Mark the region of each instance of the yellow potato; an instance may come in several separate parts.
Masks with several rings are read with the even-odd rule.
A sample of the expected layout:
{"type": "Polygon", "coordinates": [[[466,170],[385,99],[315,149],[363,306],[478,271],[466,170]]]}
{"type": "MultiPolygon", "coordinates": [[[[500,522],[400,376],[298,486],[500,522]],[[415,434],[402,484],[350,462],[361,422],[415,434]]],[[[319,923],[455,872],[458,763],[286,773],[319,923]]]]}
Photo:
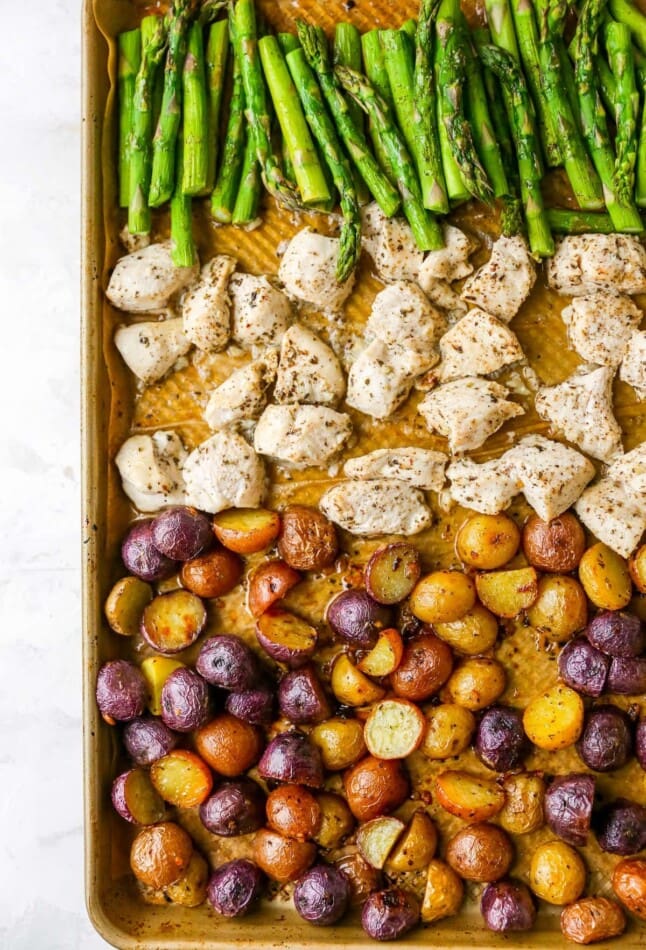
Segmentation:
{"type": "Polygon", "coordinates": [[[334,663],[331,676],[331,688],[338,701],[345,705],[356,707],[367,705],[378,701],[384,697],[385,690],[366,676],[354,665],[346,654],[341,654],[334,663]]]}
{"type": "Polygon", "coordinates": [[[433,857],[437,847],[438,837],[436,827],[429,815],[424,810],[418,810],[413,815],[403,834],[390,853],[385,866],[386,873],[391,874],[409,871],[420,870],[426,867],[433,857]]]}
{"type": "Polygon", "coordinates": [[[505,800],[504,792],[494,780],[482,778],[464,771],[447,771],[438,776],[435,783],[436,800],[444,809],[454,816],[471,821],[485,821],[499,812],[503,807],[505,800]]]}
{"type": "Polygon", "coordinates": [[[459,571],[444,570],[434,572],[422,578],[417,584],[410,597],[410,607],[413,614],[425,623],[443,623],[458,620],[474,606],[476,598],[475,586],[472,578],[459,571]]]}
{"type": "Polygon", "coordinates": [[[430,861],[427,871],[426,885],[421,910],[421,917],[424,922],[428,923],[454,915],[459,911],[464,895],[464,888],[461,879],[451,867],[443,861],[435,859],[430,861]]]}
{"type": "Polygon", "coordinates": [[[573,577],[555,574],[541,577],[538,583],[538,594],[537,598],[526,614],[531,625],[553,642],[562,642],[568,640],[578,631],[583,629],[587,622],[587,599],[581,584],[573,577]]]}
{"type": "Polygon", "coordinates": [[[467,659],[453,672],[446,686],[446,696],[449,702],[453,702],[471,711],[477,711],[485,708],[495,702],[503,694],[506,684],[506,677],[504,669],[499,662],[493,659],[480,657],[467,659]]]}
{"type": "Polygon", "coordinates": [[[442,760],[458,755],[468,747],[476,727],[474,714],[467,709],[454,703],[445,703],[438,706],[432,707],[426,712],[427,724],[427,731],[420,749],[430,760],[442,760]]]}
{"type": "Polygon", "coordinates": [[[470,656],[483,654],[491,650],[497,639],[499,626],[496,617],[481,604],[477,603],[459,620],[447,623],[434,623],[434,630],[437,636],[458,652],[470,656]]]}
{"type": "Polygon", "coordinates": [[[483,573],[476,576],[476,585],[478,596],[484,605],[497,616],[508,618],[514,618],[533,604],[538,594],[538,576],[535,568],[530,567],[512,570],[483,573]]]}
{"type": "Polygon", "coordinates": [[[167,678],[177,669],[182,668],[185,664],[171,658],[156,655],[146,658],[141,665],[141,670],[148,688],[148,709],[152,714],[157,716],[161,715],[161,692],[167,678]]]}
{"type": "Polygon", "coordinates": [[[390,853],[397,840],[404,830],[405,826],[401,820],[392,816],[388,817],[384,816],[369,821],[359,827],[356,837],[357,846],[364,859],[373,867],[379,869],[383,868],[390,853]]]}
{"type": "Polygon", "coordinates": [[[628,604],[632,595],[632,585],[627,561],[602,543],[597,543],[586,550],[579,564],[579,578],[588,597],[598,608],[610,610],[620,610],[628,604]]]}
{"type": "Polygon", "coordinates": [[[354,818],[344,798],[339,795],[328,792],[321,792],[316,796],[321,812],[320,826],[313,839],[320,848],[329,849],[338,847],[343,839],[353,831],[355,824],[354,818]]]}
{"type": "Polygon", "coordinates": [[[513,834],[525,834],[536,830],[544,824],[544,806],[545,784],[543,779],[539,774],[523,773],[507,776],[502,784],[505,796],[505,803],[498,816],[498,820],[503,828],[513,834]]]}
{"type": "Polygon", "coordinates": [[[646,543],[638,548],[636,552],[631,557],[629,563],[629,572],[633,582],[638,591],[643,594],[646,593],[646,543]]]}
{"type": "Polygon", "coordinates": [[[149,604],[153,597],[153,591],[151,585],[133,576],[127,576],[117,581],[110,591],[105,603],[105,614],[111,629],[122,636],[136,636],[140,631],[140,625],[144,609],[149,604]]]}
{"type": "Polygon", "coordinates": [[[540,898],[552,904],[559,905],[568,904],[578,899],[584,890],[586,881],[586,868],[578,852],[563,841],[554,840],[538,846],[532,856],[529,874],[529,884],[534,893],[540,898]]]}
{"type": "Polygon", "coordinates": [[[578,693],[563,684],[556,684],[530,702],[523,714],[523,725],[528,738],[540,748],[553,751],[568,747],[577,741],[582,731],[584,716],[584,704],[578,693]]]}
{"type": "Polygon", "coordinates": [[[195,851],[192,856],[186,872],[183,877],[165,889],[166,894],[173,903],[188,907],[196,907],[203,903],[206,898],[206,891],[208,879],[210,874],[208,864],[199,852],[195,851]]]}
{"type": "Polygon", "coordinates": [[[362,723],[356,719],[344,719],[335,717],[316,724],[313,728],[309,737],[313,744],[319,747],[324,767],[330,771],[339,771],[352,765],[365,754],[366,748],[363,736],[364,728],[362,723]]]}
{"type": "Polygon", "coordinates": [[[478,514],[468,519],[459,530],[456,540],[457,554],[466,565],[484,570],[488,570],[501,567],[514,557],[520,544],[520,530],[511,518],[503,514],[494,515],[478,514]]]}
{"type": "Polygon", "coordinates": [[[423,738],[426,728],[426,720],[419,707],[405,699],[394,698],[380,701],[374,705],[365,723],[364,737],[367,748],[372,755],[381,759],[398,759],[405,758],[418,748],[423,738]]]}

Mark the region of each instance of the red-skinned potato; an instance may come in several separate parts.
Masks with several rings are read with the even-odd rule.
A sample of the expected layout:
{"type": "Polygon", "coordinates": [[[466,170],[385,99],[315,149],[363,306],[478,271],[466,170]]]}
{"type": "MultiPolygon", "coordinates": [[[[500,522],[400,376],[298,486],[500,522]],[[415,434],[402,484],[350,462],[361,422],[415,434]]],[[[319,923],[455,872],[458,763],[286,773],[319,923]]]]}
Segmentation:
{"type": "Polygon", "coordinates": [[[178,653],[192,645],[204,630],[207,622],[207,611],[201,599],[190,591],[178,589],[155,597],[144,610],[141,623],[141,633],[148,644],[157,652],[168,655],[178,653]]]}
{"type": "Polygon", "coordinates": [[[273,559],[260,565],[250,576],[247,599],[248,608],[253,617],[258,618],[269,608],[284,597],[301,579],[301,575],[281,559],[273,559]]]}
{"type": "Polygon", "coordinates": [[[508,836],[502,829],[486,822],[470,824],[456,833],[447,844],[446,861],[464,880],[483,882],[497,881],[508,873],[514,857],[513,847],[508,836]]]}
{"type": "Polygon", "coordinates": [[[419,552],[409,543],[395,543],[379,549],[373,553],[366,567],[365,580],[367,591],[374,600],[384,605],[393,605],[401,602],[409,596],[420,577],[421,567],[419,552]]]}
{"type": "Polygon", "coordinates": [[[321,808],[315,795],[304,786],[294,785],[282,785],[270,792],[266,804],[267,823],[271,829],[287,837],[304,841],[313,838],[319,829],[321,822],[321,808]]]}
{"type": "Polygon", "coordinates": [[[298,879],[312,864],[316,856],[316,846],[312,843],[285,837],[270,829],[262,829],[256,833],[253,845],[253,858],[260,869],[272,879],[281,883],[286,883],[298,879]]]}
{"type": "Polygon", "coordinates": [[[415,702],[419,702],[429,698],[440,689],[450,676],[453,666],[453,656],[449,646],[431,633],[423,633],[406,644],[402,660],[390,679],[392,687],[397,696],[415,702]]]}
{"type": "Polygon", "coordinates": [[[195,745],[198,752],[211,768],[220,774],[229,777],[235,777],[245,772],[258,761],[262,752],[263,744],[262,734],[257,727],[243,721],[228,713],[221,713],[195,733],[195,745]]]}
{"type": "Polygon", "coordinates": [[[148,773],[140,769],[132,769],[116,777],[113,783],[111,793],[112,804],[119,815],[131,824],[148,825],[154,824],[162,820],[165,814],[165,807],[163,801],[151,783],[148,773]]]}
{"type": "Polygon", "coordinates": [[[367,821],[392,811],[402,804],[408,795],[410,788],[408,777],[401,760],[383,760],[368,756],[350,769],[344,776],[344,785],[347,801],[354,816],[360,821],[367,821]]]}
{"type": "Polygon", "coordinates": [[[375,645],[357,664],[358,669],[370,676],[379,677],[388,676],[396,670],[403,659],[404,651],[404,644],[401,635],[396,628],[388,628],[381,633],[375,645]]]}
{"type": "Polygon", "coordinates": [[[189,750],[175,749],[152,764],[150,772],[150,778],[154,787],[164,801],[176,806],[189,808],[201,804],[210,794],[213,784],[213,777],[206,763],[197,755],[189,750]]]}
{"type": "Polygon", "coordinates": [[[237,508],[221,512],[215,515],[213,521],[213,530],[220,543],[230,550],[240,554],[246,555],[264,550],[273,544],[280,531],[280,517],[277,512],[265,509],[237,508]]]}
{"type": "Polygon", "coordinates": [[[624,932],[626,925],[626,918],[620,906],[614,902],[602,897],[589,897],[578,900],[564,908],[560,917],[561,932],[569,940],[578,944],[585,945],[611,939],[620,935],[624,932]]]}
{"type": "Polygon", "coordinates": [[[142,829],[134,840],[130,852],[130,864],[135,877],[143,884],[155,889],[164,888],[176,882],[186,873],[194,850],[192,840],[185,830],[173,822],[163,822],[142,829]]]}
{"type": "Polygon", "coordinates": [[[233,552],[224,548],[216,548],[183,563],[180,574],[181,582],[186,589],[203,598],[217,598],[225,595],[235,588],[241,579],[243,567],[240,558],[233,552]]]}
{"type": "Polygon", "coordinates": [[[618,862],[613,871],[611,881],[615,894],[626,908],[642,920],[646,920],[646,860],[635,858],[629,858],[618,862]]]}
{"type": "Polygon", "coordinates": [[[305,571],[318,571],[332,564],[338,552],[338,541],[335,526],[321,512],[314,508],[298,505],[293,505],[286,508],[282,513],[282,523],[280,536],[278,542],[278,553],[293,569],[305,571]]]}
{"type": "Polygon", "coordinates": [[[256,634],[259,644],[271,658],[278,662],[284,663],[294,669],[304,665],[312,656],[316,648],[318,636],[316,629],[295,614],[275,606],[267,609],[259,618],[256,624],[256,634]]]}

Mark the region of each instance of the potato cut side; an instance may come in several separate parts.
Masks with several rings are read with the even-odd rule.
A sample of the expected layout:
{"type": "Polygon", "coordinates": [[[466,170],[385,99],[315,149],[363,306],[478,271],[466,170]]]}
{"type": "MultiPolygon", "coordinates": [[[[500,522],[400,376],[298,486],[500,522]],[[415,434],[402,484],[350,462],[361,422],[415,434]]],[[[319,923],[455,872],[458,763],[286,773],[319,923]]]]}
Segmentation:
{"type": "Polygon", "coordinates": [[[317,644],[318,635],[316,629],[298,616],[292,613],[273,606],[266,610],[258,620],[256,624],[256,630],[258,641],[268,655],[279,662],[284,662],[290,665],[300,665],[312,656],[317,644]]]}
{"type": "Polygon", "coordinates": [[[357,832],[356,841],[360,852],[366,861],[373,867],[379,869],[383,868],[392,849],[405,827],[404,823],[400,819],[393,817],[379,817],[362,825],[357,832]]]}
{"type": "Polygon", "coordinates": [[[438,776],[435,783],[437,801],[449,813],[462,819],[474,821],[485,821],[499,812],[504,805],[505,797],[503,790],[492,780],[481,778],[464,771],[447,771],[438,776]]]}
{"type": "Polygon", "coordinates": [[[213,520],[213,529],[216,536],[221,543],[230,550],[242,554],[249,554],[261,551],[269,547],[277,539],[280,529],[280,518],[277,512],[264,509],[239,508],[229,510],[216,514],[213,520]]]}
{"type": "Polygon", "coordinates": [[[379,702],[371,711],[364,726],[364,739],[369,752],[377,758],[386,759],[396,759],[405,758],[418,748],[422,741],[426,728],[426,719],[421,710],[411,702],[401,699],[389,699],[379,702]]]}
{"type": "Polygon", "coordinates": [[[174,750],[152,764],[150,774],[153,785],[165,801],[177,807],[193,807],[202,803],[210,794],[213,783],[212,773],[204,761],[197,755],[187,750],[174,750]]]}
{"type": "Polygon", "coordinates": [[[567,748],[579,739],[583,727],[584,717],[584,704],[577,691],[558,683],[530,702],[523,714],[523,726],[530,741],[540,748],[552,751],[567,748]]]}
{"type": "Polygon", "coordinates": [[[207,885],[210,874],[209,866],[203,856],[199,852],[194,851],[187,870],[183,877],[165,889],[165,893],[172,902],[187,907],[196,907],[202,904],[206,898],[207,885]]]}
{"type": "Polygon", "coordinates": [[[421,575],[421,564],[419,552],[411,545],[406,543],[396,543],[375,551],[367,565],[365,573],[365,581],[368,592],[373,599],[382,604],[389,605],[400,603],[409,596],[421,575]]]}
{"type": "Polygon", "coordinates": [[[207,622],[207,612],[203,601],[195,594],[187,590],[180,589],[155,597],[144,610],[141,625],[141,631],[144,638],[154,649],[161,653],[170,654],[180,652],[193,644],[204,630],[207,622]]]}
{"type": "Polygon", "coordinates": [[[366,676],[354,665],[346,654],[341,654],[336,660],[332,669],[331,680],[332,691],[339,702],[345,705],[360,707],[381,700],[385,694],[385,690],[366,676]]]}
{"type": "Polygon", "coordinates": [[[389,675],[396,670],[402,661],[404,650],[403,640],[398,630],[390,628],[381,633],[375,646],[361,659],[357,665],[360,670],[370,676],[382,677],[389,675]]]}
{"type": "Polygon", "coordinates": [[[414,814],[404,832],[390,853],[385,866],[385,872],[391,874],[425,869],[435,854],[438,838],[436,827],[429,815],[421,809],[414,814]]]}
{"type": "Polygon", "coordinates": [[[141,769],[132,769],[128,774],[124,783],[123,793],[126,806],[135,823],[142,825],[151,825],[163,820],[166,811],[163,799],[154,787],[148,773],[141,769]]]}
{"type": "Polygon", "coordinates": [[[462,881],[456,872],[444,861],[434,859],[428,864],[426,886],[421,909],[421,917],[424,922],[428,923],[455,915],[459,911],[464,895],[464,887],[462,881]]]}
{"type": "Polygon", "coordinates": [[[154,716],[160,716],[162,711],[161,704],[161,695],[164,684],[172,672],[186,665],[181,662],[171,658],[159,656],[153,656],[145,659],[141,665],[141,670],[148,688],[148,709],[154,716]]]}
{"type": "Polygon", "coordinates": [[[538,596],[538,575],[533,566],[514,570],[489,572],[476,575],[476,587],[479,599],[490,611],[500,617],[513,618],[531,606],[538,596]]]}
{"type": "Polygon", "coordinates": [[[284,597],[301,579],[301,575],[283,561],[279,559],[273,559],[262,564],[254,571],[249,580],[247,603],[248,609],[254,618],[258,618],[269,608],[284,597]]]}
{"type": "Polygon", "coordinates": [[[127,576],[116,582],[109,594],[105,604],[105,614],[111,629],[122,636],[135,636],[139,631],[143,611],[153,598],[153,591],[151,585],[134,576],[127,576]]]}

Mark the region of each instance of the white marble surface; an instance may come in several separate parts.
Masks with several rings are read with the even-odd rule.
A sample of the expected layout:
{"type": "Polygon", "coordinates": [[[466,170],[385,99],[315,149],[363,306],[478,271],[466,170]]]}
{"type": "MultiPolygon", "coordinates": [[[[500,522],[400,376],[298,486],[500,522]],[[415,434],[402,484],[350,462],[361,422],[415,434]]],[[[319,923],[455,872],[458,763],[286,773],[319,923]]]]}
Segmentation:
{"type": "Polygon", "coordinates": [[[3,416],[0,439],[0,799],[0,946],[20,950],[87,950],[108,946],[92,930],[84,908],[82,868],[82,813],[79,456],[79,320],[80,0],[56,0],[37,6],[0,0],[4,41],[0,46],[0,140],[0,307],[2,312],[0,394],[3,416]]]}

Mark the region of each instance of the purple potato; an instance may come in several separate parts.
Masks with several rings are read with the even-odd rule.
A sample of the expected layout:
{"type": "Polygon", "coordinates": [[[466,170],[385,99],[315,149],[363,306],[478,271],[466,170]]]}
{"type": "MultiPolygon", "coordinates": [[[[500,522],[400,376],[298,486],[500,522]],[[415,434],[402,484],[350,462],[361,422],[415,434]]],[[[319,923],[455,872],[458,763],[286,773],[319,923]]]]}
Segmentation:
{"type": "Polygon", "coordinates": [[[640,655],[646,648],[646,626],[637,616],[621,611],[608,611],[601,613],[590,622],[585,632],[590,643],[598,649],[611,656],[628,658],[640,655]]]}
{"type": "Polygon", "coordinates": [[[292,671],[286,674],[279,685],[278,694],[280,714],[295,724],[313,723],[320,722],[330,717],[331,713],[330,706],[322,685],[312,666],[308,666],[301,669],[292,671]]]}
{"type": "Polygon", "coordinates": [[[211,522],[208,517],[194,508],[186,506],[167,508],[154,519],[151,527],[153,544],[164,556],[177,561],[185,561],[195,557],[211,544],[214,538],[211,522]]]}
{"type": "Polygon", "coordinates": [[[174,749],[177,744],[178,738],[161,720],[151,717],[134,719],[126,725],[123,732],[123,739],[126,750],[134,762],[140,766],[149,766],[155,761],[174,749]]]}
{"type": "Polygon", "coordinates": [[[122,561],[129,572],[142,580],[149,582],[163,581],[177,571],[177,563],[167,557],[155,547],[152,538],[152,531],[153,519],[147,519],[135,523],[124,538],[121,548],[122,561]]]}
{"type": "Polygon", "coordinates": [[[263,880],[263,875],[259,868],[251,861],[246,859],[235,859],[217,868],[212,874],[207,886],[207,898],[209,902],[217,912],[226,917],[239,917],[247,913],[251,907],[261,896],[263,880]]]}
{"type": "Polygon", "coordinates": [[[629,760],[632,749],[632,738],[631,721],[623,710],[610,704],[606,704],[593,709],[588,716],[581,736],[577,743],[577,750],[582,760],[590,769],[600,772],[608,772],[622,767],[629,760]]]}
{"type": "Polygon", "coordinates": [[[182,734],[198,729],[208,721],[212,712],[210,692],[208,685],[202,677],[192,669],[184,667],[174,670],[165,681],[161,693],[161,716],[164,723],[170,728],[182,734]]]}
{"type": "Polygon", "coordinates": [[[331,866],[325,865],[316,865],[306,872],[296,884],[293,896],[294,905],[297,912],[304,920],[319,926],[328,926],[337,922],[344,914],[349,903],[350,891],[348,879],[342,872],[331,866]]]}
{"type": "Polygon", "coordinates": [[[96,702],[103,718],[111,725],[116,721],[129,721],[141,716],[145,708],[147,693],[144,677],[138,667],[126,660],[112,660],[103,664],[98,673],[96,687],[96,702]]]}
{"type": "Polygon", "coordinates": [[[323,785],[324,773],[320,752],[318,748],[312,744],[304,734],[297,732],[286,732],[280,734],[269,742],[258,764],[258,771],[262,779],[304,785],[318,789],[323,785]]]}
{"type": "Polygon", "coordinates": [[[226,634],[213,637],[207,640],[202,647],[196,662],[196,670],[209,684],[231,691],[245,691],[257,687],[261,680],[261,671],[258,659],[248,646],[238,637],[226,634]]]}
{"type": "Polygon", "coordinates": [[[487,929],[501,933],[512,931],[527,931],[532,929],[536,916],[536,908],[530,892],[524,883],[511,879],[488,884],[483,891],[481,899],[481,912],[487,929]]]}
{"type": "Polygon", "coordinates": [[[597,831],[597,839],[602,851],[623,856],[635,855],[646,847],[646,808],[636,802],[624,798],[620,798],[605,806],[600,812],[596,823],[597,831]]]}
{"type": "Polygon", "coordinates": [[[635,735],[635,753],[638,761],[642,768],[646,770],[646,719],[641,719],[637,725],[635,735]]]}
{"type": "Polygon", "coordinates": [[[259,785],[250,779],[244,778],[224,783],[200,805],[199,814],[203,825],[211,832],[222,837],[233,837],[249,834],[259,829],[265,823],[265,796],[259,785]]]}
{"type": "Polygon", "coordinates": [[[418,901],[414,896],[396,887],[391,887],[371,894],[364,903],[361,916],[362,927],[367,934],[375,940],[384,941],[397,939],[409,931],[418,924],[420,917],[420,910],[418,901]]]}
{"type": "Polygon", "coordinates": [[[485,765],[497,771],[507,771],[519,768],[529,747],[522,723],[522,713],[514,709],[495,705],[486,711],[479,723],[475,746],[477,753],[485,765]]]}
{"type": "Polygon", "coordinates": [[[581,694],[593,697],[599,697],[605,689],[610,663],[609,658],[584,638],[578,638],[567,643],[561,651],[558,658],[558,667],[560,676],[566,684],[581,694]]]}
{"type": "Polygon", "coordinates": [[[607,692],[629,695],[635,695],[646,692],[646,658],[632,658],[612,657],[607,682],[607,692]]]}
{"type": "Polygon", "coordinates": [[[546,821],[551,830],[568,844],[575,846],[585,846],[590,828],[595,789],[595,779],[590,775],[579,773],[572,773],[568,775],[555,777],[546,790],[544,806],[546,821]]]}
{"type": "Polygon", "coordinates": [[[112,785],[111,792],[111,799],[113,806],[118,814],[129,823],[141,825],[150,825],[161,821],[165,818],[166,811],[164,802],[153,786],[148,772],[138,768],[129,770],[117,776],[112,785]]]}
{"type": "Polygon", "coordinates": [[[380,631],[390,626],[392,616],[391,611],[371,598],[365,589],[356,588],[339,593],[329,604],[327,608],[326,619],[335,634],[356,647],[369,648],[375,645],[380,631]]]}
{"type": "Polygon", "coordinates": [[[264,725],[270,723],[274,717],[275,700],[274,691],[267,685],[262,685],[249,690],[229,693],[224,706],[228,712],[240,719],[254,725],[264,725]]]}

